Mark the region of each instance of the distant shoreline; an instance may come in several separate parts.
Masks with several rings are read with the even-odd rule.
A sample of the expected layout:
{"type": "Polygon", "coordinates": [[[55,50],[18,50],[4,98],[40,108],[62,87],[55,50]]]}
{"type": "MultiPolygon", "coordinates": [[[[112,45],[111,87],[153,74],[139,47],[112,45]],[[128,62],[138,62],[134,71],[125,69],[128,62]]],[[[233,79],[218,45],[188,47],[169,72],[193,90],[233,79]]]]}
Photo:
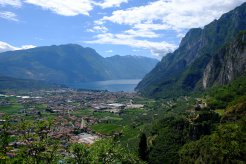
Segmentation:
{"type": "Polygon", "coordinates": [[[134,92],[134,89],[141,80],[142,79],[122,79],[118,80],[108,80],[102,81],[84,82],[70,83],[66,83],[64,84],[70,88],[74,89],[91,90],[97,90],[113,92],[122,92],[120,91],[127,92],[134,92]]]}

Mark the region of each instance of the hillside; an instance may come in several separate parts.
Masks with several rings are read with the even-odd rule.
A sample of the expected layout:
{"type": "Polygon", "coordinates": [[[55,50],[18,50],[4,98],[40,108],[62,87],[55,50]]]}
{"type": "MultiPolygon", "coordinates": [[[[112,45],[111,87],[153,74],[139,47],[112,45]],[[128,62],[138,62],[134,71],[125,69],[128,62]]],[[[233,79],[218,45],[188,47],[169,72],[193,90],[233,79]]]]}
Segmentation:
{"type": "Polygon", "coordinates": [[[146,96],[155,97],[170,97],[180,95],[186,95],[194,91],[202,91],[207,85],[203,86],[206,81],[206,77],[210,81],[208,86],[212,86],[217,82],[225,84],[237,77],[245,71],[244,64],[245,60],[240,58],[245,55],[245,48],[244,39],[245,35],[241,35],[242,42],[234,41],[240,32],[246,29],[246,2],[239,7],[221,16],[220,20],[215,20],[202,29],[200,28],[191,29],[182,40],[177,50],[172,53],[166,55],[151,72],[146,75],[136,88],[136,90],[146,96]],[[227,67],[231,64],[230,59],[233,59],[233,65],[237,66],[240,62],[241,67],[237,69],[237,73],[232,71],[231,78],[222,81],[218,79],[214,79],[218,76],[213,76],[211,71],[209,74],[209,65],[222,68],[215,68],[218,70],[218,74],[226,74],[221,72],[223,67],[227,67]],[[214,60],[216,56],[220,56],[222,62],[220,65],[212,64],[214,60]],[[225,58],[221,58],[224,55],[217,55],[219,54],[226,54],[225,58]],[[236,49],[240,47],[240,51],[236,49]],[[240,42],[241,44],[237,47],[240,42]]]}
{"type": "Polygon", "coordinates": [[[58,88],[63,87],[60,85],[49,83],[42,81],[33,80],[25,79],[20,79],[4,76],[0,76],[0,88],[1,90],[8,89],[21,89],[19,90],[26,89],[43,89],[54,88],[58,88]]]}
{"type": "Polygon", "coordinates": [[[148,58],[140,56],[129,56],[131,55],[123,56],[116,55],[111,57],[106,58],[106,62],[108,67],[108,69],[114,77],[112,78],[117,79],[124,79],[139,78],[143,78],[150,70],[154,68],[154,67],[157,63],[157,60],[155,60],[148,58]]]}
{"type": "Polygon", "coordinates": [[[143,78],[143,76],[153,68],[158,61],[155,59],[142,57],[128,56],[127,57],[117,56],[108,58],[104,58],[97,53],[94,49],[90,48],[85,48],[81,46],[73,44],[66,45],[54,46],[39,47],[31,49],[25,50],[13,51],[5,52],[0,54],[0,73],[1,75],[27,79],[42,80],[46,81],[59,83],[68,82],[82,82],[103,80],[120,79],[137,79],[143,78]],[[129,75],[129,68],[131,71],[129,75]]]}
{"type": "Polygon", "coordinates": [[[149,144],[149,163],[159,163],[159,161],[166,163],[245,163],[245,156],[246,152],[245,147],[245,129],[246,121],[245,117],[246,97],[245,93],[246,85],[246,76],[244,75],[226,85],[209,88],[205,93],[194,95],[190,97],[180,97],[167,100],[163,99],[158,100],[160,105],[156,105],[155,109],[164,108],[161,118],[152,123],[150,130],[146,130],[146,134],[148,134],[149,144]],[[166,106],[172,104],[172,106],[166,106]]]}

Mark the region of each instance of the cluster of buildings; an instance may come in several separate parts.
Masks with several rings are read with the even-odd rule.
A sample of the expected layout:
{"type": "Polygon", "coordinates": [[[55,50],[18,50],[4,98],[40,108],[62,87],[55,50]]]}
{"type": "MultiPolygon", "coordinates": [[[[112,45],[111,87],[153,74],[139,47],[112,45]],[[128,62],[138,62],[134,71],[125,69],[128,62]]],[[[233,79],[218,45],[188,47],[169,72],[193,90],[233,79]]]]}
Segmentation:
{"type": "Polygon", "coordinates": [[[141,104],[132,104],[132,101],[130,101],[130,103],[118,103],[102,104],[99,105],[97,104],[92,105],[93,109],[95,110],[93,111],[102,112],[110,112],[115,114],[119,114],[125,109],[143,108],[145,106],[141,104]]]}
{"type": "MultiPolygon", "coordinates": [[[[21,105],[21,108],[17,114],[16,112],[16,121],[21,120],[21,117],[28,116],[26,115],[33,117],[33,119],[42,119],[42,115],[45,111],[46,114],[55,115],[54,124],[54,128],[51,135],[65,143],[70,142],[76,142],[81,143],[92,144],[96,140],[104,136],[97,133],[90,129],[90,125],[96,124],[101,122],[104,120],[96,118],[87,116],[77,116],[73,114],[75,112],[79,110],[86,109],[90,109],[96,112],[109,112],[113,113],[118,114],[124,110],[130,108],[141,108],[144,106],[140,104],[133,104],[131,100],[138,96],[134,93],[117,92],[119,93],[105,92],[79,91],[68,89],[58,89],[56,90],[39,90],[30,92],[22,93],[11,91],[7,93],[0,95],[0,106],[9,106],[14,105],[11,103],[17,103],[21,105]],[[6,97],[15,97],[15,102],[7,100],[6,97]]],[[[4,121],[2,115],[0,119],[4,121]]]]}

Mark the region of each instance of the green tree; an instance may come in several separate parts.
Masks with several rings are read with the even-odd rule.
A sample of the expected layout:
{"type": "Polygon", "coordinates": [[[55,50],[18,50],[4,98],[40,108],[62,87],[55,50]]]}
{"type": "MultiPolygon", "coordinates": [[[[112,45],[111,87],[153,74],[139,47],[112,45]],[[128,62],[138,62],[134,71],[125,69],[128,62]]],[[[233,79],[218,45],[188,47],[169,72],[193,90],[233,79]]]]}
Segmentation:
{"type": "Polygon", "coordinates": [[[142,133],[140,136],[139,148],[138,150],[139,156],[142,160],[147,161],[148,159],[148,151],[147,138],[145,133],[142,133]]]}
{"type": "Polygon", "coordinates": [[[152,164],[161,163],[178,163],[179,159],[179,156],[178,152],[179,150],[184,144],[188,139],[189,135],[189,125],[185,117],[181,115],[177,116],[164,116],[164,118],[160,119],[157,123],[153,125],[152,134],[154,136],[154,140],[152,141],[152,145],[148,146],[150,147],[149,158],[149,163],[154,163],[152,164]]]}
{"type": "Polygon", "coordinates": [[[19,123],[17,127],[17,131],[19,135],[19,139],[23,144],[20,148],[19,150],[16,158],[17,158],[24,163],[30,163],[34,164],[41,163],[52,163],[58,160],[59,156],[60,142],[49,135],[50,131],[51,133],[51,128],[52,122],[48,120],[40,120],[36,122],[34,121],[23,121],[19,123]]]}
{"type": "Polygon", "coordinates": [[[111,139],[102,139],[93,144],[90,150],[90,153],[91,163],[103,163],[107,164],[116,163],[144,163],[134,154],[125,149],[125,148],[118,143],[116,143],[111,139]]]}
{"type": "Polygon", "coordinates": [[[180,157],[180,162],[183,163],[242,163],[246,161],[245,156],[246,158],[246,135],[245,126],[246,126],[245,121],[240,124],[234,124],[236,123],[224,125],[219,126],[217,130],[213,134],[203,137],[199,140],[185,144],[182,148],[179,153],[180,157]]]}
{"type": "Polygon", "coordinates": [[[68,161],[72,163],[83,164],[88,164],[90,160],[89,157],[89,152],[90,154],[89,147],[88,147],[83,144],[75,143],[70,145],[69,150],[70,154],[71,154],[68,161]]]}
{"type": "Polygon", "coordinates": [[[9,145],[10,141],[10,132],[9,132],[11,128],[10,119],[10,118],[11,117],[8,116],[4,117],[4,122],[2,126],[2,129],[0,131],[0,161],[3,161],[7,159],[8,158],[7,153],[10,149],[9,145]]]}

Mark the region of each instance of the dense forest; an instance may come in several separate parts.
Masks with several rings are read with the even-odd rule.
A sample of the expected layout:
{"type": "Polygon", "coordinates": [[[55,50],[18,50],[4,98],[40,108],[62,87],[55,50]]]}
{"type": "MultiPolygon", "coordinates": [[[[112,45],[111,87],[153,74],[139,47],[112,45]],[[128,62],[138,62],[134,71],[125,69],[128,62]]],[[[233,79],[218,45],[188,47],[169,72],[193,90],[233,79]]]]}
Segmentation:
{"type": "Polygon", "coordinates": [[[246,133],[245,129],[246,123],[245,111],[246,107],[246,89],[245,91],[246,83],[246,76],[244,76],[225,86],[216,87],[212,88],[202,95],[194,107],[184,108],[180,107],[180,105],[174,105],[172,110],[167,112],[165,116],[154,123],[149,134],[149,138],[155,138],[149,145],[149,163],[227,163],[241,163],[245,162],[245,158],[246,152],[245,148],[246,140],[246,133]],[[180,109],[180,113],[176,111],[180,109]]]}

